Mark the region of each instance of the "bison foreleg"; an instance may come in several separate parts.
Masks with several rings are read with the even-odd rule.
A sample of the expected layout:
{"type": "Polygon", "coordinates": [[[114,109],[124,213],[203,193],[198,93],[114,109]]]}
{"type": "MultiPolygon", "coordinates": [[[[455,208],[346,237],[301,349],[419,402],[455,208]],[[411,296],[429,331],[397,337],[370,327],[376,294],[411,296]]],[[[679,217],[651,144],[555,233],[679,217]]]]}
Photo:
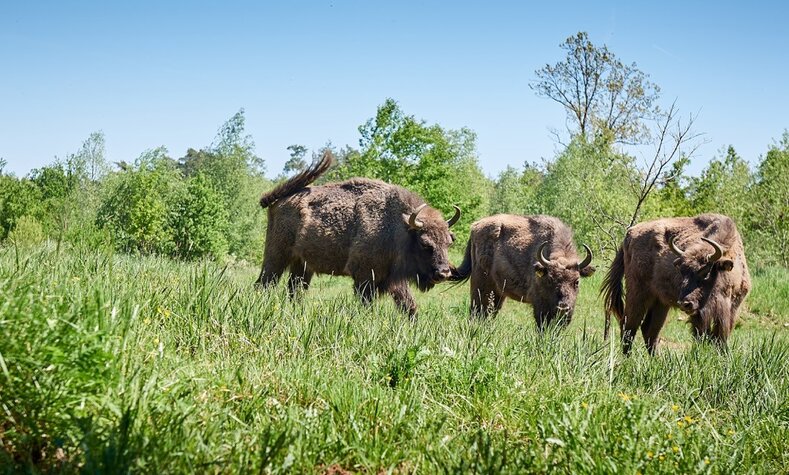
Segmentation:
{"type": "Polygon", "coordinates": [[[659,342],[659,335],[661,330],[665,323],[669,309],[670,308],[657,302],[649,311],[641,325],[641,332],[649,354],[654,356],[659,342]]]}
{"type": "Polygon", "coordinates": [[[482,273],[473,272],[471,277],[470,314],[471,318],[479,318],[483,319],[490,315],[495,315],[502,307],[505,298],[498,291],[493,283],[482,273]]]}
{"type": "Polygon", "coordinates": [[[290,269],[290,274],[288,282],[288,288],[291,299],[295,297],[301,292],[306,291],[309,287],[313,274],[312,272],[307,269],[304,265],[300,266],[292,265],[290,269]]]}
{"type": "Polygon", "coordinates": [[[417,307],[413,296],[406,282],[401,283],[393,284],[389,285],[387,290],[400,310],[409,315],[409,317],[412,321],[416,319],[417,307]]]}
{"type": "Polygon", "coordinates": [[[363,280],[355,279],[354,284],[354,288],[356,293],[359,297],[363,305],[369,305],[373,301],[377,294],[377,291],[375,283],[367,279],[363,280]]]}

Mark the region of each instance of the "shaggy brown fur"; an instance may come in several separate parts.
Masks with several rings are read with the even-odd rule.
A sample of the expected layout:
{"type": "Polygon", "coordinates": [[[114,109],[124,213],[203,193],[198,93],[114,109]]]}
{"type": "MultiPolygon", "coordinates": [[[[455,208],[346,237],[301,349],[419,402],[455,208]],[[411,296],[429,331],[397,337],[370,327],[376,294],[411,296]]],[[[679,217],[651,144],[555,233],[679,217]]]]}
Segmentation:
{"type": "Polygon", "coordinates": [[[741,238],[734,223],[729,217],[716,214],[705,214],[694,217],[667,218],[639,224],[629,229],[602,286],[601,292],[604,296],[607,328],[611,313],[615,314],[620,324],[623,353],[629,354],[635,333],[640,329],[650,355],[655,353],[661,331],[670,308],[679,308],[689,315],[696,338],[708,338],[724,346],[733,327],[738,309],[751,287],[751,283],[741,238]],[[713,240],[720,245],[723,254],[717,261],[709,262],[715,248],[701,237],[713,240]],[[672,251],[670,245],[671,238],[683,254],[679,255],[672,251]],[[627,292],[625,296],[622,281],[623,276],[627,292]]]}
{"type": "Polygon", "coordinates": [[[306,187],[333,164],[332,155],[326,154],[317,164],[279,186],[261,198],[261,205],[268,208],[268,224],[263,265],[256,285],[265,287],[276,283],[287,267],[290,271],[289,288],[291,294],[307,289],[314,274],[348,275],[353,278],[356,291],[364,303],[368,303],[380,292],[389,293],[400,308],[414,318],[417,307],[407,283],[413,280],[422,291],[428,291],[436,283],[450,277],[448,248],[454,239],[445,220],[437,210],[427,207],[418,212],[417,223],[422,228],[410,226],[409,221],[413,212],[425,202],[421,197],[401,187],[370,179],[354,178],[343,182],[306,187]]]}
{"type": "Polygon", "coordinates": [[[566,326],[571,320],[579,287],[580,278],[592,275],[596,270],[587,263],[579,262],[571,229],[557,218],[546,216],[496,215],[479,220],[472,225],[464,260],[460,267],[454,271],[451,280],[461,281],[471,277],[471,315],[483,317],[498,312],[507,297],[532,304],[537,325],[541,331],[558,317],[560,326],[566,326]],[[549,261],[547,266],[540,262],[539,251],[542,244],[548,242],[543,251],[549,261]]]}

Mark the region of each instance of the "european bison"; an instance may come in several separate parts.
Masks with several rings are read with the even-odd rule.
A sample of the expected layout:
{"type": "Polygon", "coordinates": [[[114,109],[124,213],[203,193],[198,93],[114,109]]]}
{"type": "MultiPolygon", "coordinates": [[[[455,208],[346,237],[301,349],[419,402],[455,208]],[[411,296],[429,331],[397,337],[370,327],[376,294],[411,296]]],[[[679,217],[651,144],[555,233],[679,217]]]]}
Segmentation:
{"type": "Polygon", "coordinates": [[[605,301],[607,337],[611,313],[615,314],[620,324],[622,347],[625,354],[629,353],[635,333],[640,328],[649,353],[655,353],[661,331],[670,308],[679,308],[689,316],[696,339],[708,338],[724,346],[733,327],[738,308],[750,289],[751,283],[741,238],[733,221],[727,216],[715,214],[703,214],[695,217],[666,218],[639,224],[630,228],[605,278],[601,291],[605,301]],[[624,276],[627,292],[624,296],[622,281],[624,276]]]}
{"type": "Polygon", "coordinates": [[[540,332],[558,317],[561,325],[566,326],[571,320],[579,287],[580,278],[592,275],[596,270],[590,264],[592,260],[591,250],[584,244],[588,256],[580,263],[578,258],[571,229],[557,218],[546,216],[521,216],[500,214],[482,219],[472,224],[470,236],[462,265],[454,271],[451,280],[462,281],[471,277],[471,315],[483,317],[499,311],[506,297],[532,304],[537,325],[540,332]]]}
{"type": "Polygon", "coordinates": [[[451,273],[447,247],[455,240],[449,229],[460,217],[460,209],[455,206],[455,215],[446,222],[439,212],[428,206],[420,196],[403,188],[377,180],[361,178],[311,187],[307,186],[330,168],[335,160],[328,152],[314,165],[262,196],[260,203],[263,208],[268,208],[268,225],[262,270],[256,284],[263,288],[276,283],[287,267],[290,271],[289,290],[292,297],[299,289],[307,289],[313,274],[349,275],[353,278],[356,291],[364,303],[369,303],[380,291],[391,294],[397,306],[414,318],[417,308],[408,285],[409,280],[415,282],[420,290],[427,291],[436,283],[449,277],[451,273]]]}

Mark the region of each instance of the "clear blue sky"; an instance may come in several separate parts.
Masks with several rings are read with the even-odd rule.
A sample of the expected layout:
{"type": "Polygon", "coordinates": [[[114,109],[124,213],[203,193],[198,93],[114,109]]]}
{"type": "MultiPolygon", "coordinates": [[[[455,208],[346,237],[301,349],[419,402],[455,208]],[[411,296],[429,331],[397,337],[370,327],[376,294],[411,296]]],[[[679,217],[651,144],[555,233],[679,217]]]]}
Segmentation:
{"type": "Polygon", "coordinates": [[[398,100],[405,112],[449,128],[469,127],[477,132],[480,162],[487,173],[553,156],[557,147],[549,130],[565,128],[564,111],[555,103],[535,96],[528,86],[537,68],[563,58],[558,45],[569,35],[585,29],[596,44],[605,44],[626,63],[634,61],[662,88],[664,104],[676,98],[683,113],[699,113],[695,130],[705,133],[708,143],[701,148],[690,170],[696,172],[724,146],[731,144],[752,164],[789,125],[789,5],[785,2],[538,2],[372,2],[334,0],[309,2],[34,2],[6,0],[0,3],[0,156],[8,162],[8,169],[20,175],[76,150],[93,130],[106,133],[108,159],[131,161],[144,150],[164,144],[174,158],[182,156],[187,148],[208,146],[220,125],[240,108],[246,109],[247,127],[272,177],[282,170],[289,144],[299,143],[315,149],[331,139],[335,145],[358,145],[358,128],[388,96],[398,100]]]}

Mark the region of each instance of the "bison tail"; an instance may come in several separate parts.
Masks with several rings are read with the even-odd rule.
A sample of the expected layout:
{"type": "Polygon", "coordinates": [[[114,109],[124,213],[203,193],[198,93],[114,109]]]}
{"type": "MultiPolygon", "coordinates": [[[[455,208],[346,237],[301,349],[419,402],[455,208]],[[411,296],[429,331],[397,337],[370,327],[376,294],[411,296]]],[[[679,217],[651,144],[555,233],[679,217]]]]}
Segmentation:
{"type": "Polygon", "coordinates": [[[260,200],[260,204],[262,208],[266,208],[278,200],[285,198],[297,192],[313,182],[333,165],[335,161],[332,153],[329,150],[325,151],[320,160],[314,163],[308,168],[276,187],[271,191],[263,195],[260,200]]]}
{"type": "Polygon", "coordinates": [[[449,281],[462,282],[468,279],[471,273],[472,269],[472,264],[471,249],[472,243],[471,238],[467,244],[463,261],[459,267],[452,269],[451,274],[449,281]]]}
{"type": "Polygon", "coordinates": [[[610,326],[610,316],[613,312],[621,322],[624,317],[624,305],[623,300],[624,296],[622,279],[623,279],[625,269],[624,262],[624,252],[623,247],[620,247],[604,279],[600,293],[604,296],[605,318],[605,322],[604,339],[607,339],[610,326]]]}

